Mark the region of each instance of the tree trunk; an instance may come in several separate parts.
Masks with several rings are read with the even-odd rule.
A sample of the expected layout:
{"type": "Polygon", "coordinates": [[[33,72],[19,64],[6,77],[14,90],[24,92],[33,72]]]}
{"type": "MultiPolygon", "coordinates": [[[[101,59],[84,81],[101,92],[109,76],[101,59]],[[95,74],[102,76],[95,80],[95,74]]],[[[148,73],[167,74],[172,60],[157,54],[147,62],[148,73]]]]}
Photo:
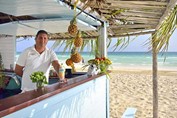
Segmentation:
{"type": "Polygon", "coordinates": [[[157,73],[158,71],[157,66],[158,68],[157,60],[157,56],[156,43],[154,42],[152,42],[152,47],[153,53],[152,51],[153,55],[153,118],[158,118],[158,80],[157,73]]]}

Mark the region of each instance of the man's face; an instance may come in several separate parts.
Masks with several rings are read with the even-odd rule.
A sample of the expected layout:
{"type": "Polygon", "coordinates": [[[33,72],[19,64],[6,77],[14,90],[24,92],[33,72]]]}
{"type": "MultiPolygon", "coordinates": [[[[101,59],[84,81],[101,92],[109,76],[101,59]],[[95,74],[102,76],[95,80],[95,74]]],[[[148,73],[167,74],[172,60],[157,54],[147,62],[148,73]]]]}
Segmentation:
{"type": "Polygon", "coordinates": [[[41,47],[45,47],[48,41],[48,37],[47,34],[43,33],[40,33],[36,38],[36,46],[41,47]]]}

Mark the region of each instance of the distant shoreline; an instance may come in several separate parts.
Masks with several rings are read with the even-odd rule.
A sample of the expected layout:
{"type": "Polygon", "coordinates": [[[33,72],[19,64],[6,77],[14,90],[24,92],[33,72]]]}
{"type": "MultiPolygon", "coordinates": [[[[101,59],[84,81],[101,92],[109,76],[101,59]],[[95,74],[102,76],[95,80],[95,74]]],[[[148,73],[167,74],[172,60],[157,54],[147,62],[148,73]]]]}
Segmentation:
{"type": "MultiPolygon", "coordinates": [[[[142,52],[111,52],[108,56],[109,58],[112,62],[112,70],[132,70],[152,70],[152,56],[151,54],[147,54],[142,52]]],[[[165,70],[176,71],[177,69],[177,52],[169,52],[165,62],[164,61],[165,58],[160,56],[159,55],[157,62],[158,60],[158,70],[165,70]]],[[[58,57],[60,63],[64,63],[65,64],[66,59],[70,58],[70,52],[62,53],[64,52],[59,52],[57,53],[56,53],[58,57]]],[[[91,59],[95,58],[93,54],[91,55],[90,56],[90,52],[83,52],[82,56],[84,59],[85,64],[81,63],[75,64],[79,66],[81,65],[82,66],[86,65],[88,60],[91,59]]],[[[21,52],[17,52],[16,57],[17,59],[21,52]]]]}
{"type": "MultiPolygon", "coordinates": [[[[141,51],[143,52],[139,51],[114,51],[116,52],[112,51],[107,52],[110,53],[152,53],[147,51],[148,52],[145,51],[141,51]]],[[[169,52],[165,52],[168,53],[177,53],[177,51],[171,51],[169,52]]],[[[65,53],[62,51],[54,51],[57,53],[65,53]]],[[[89,51],[83,51],[85,52],[80,52],[83,53],[92,53],[89,51]]],[[[15,53],[20,53],[24,51],[18,51],[15,53]]],[[[70,53],[70,51],[65,52],[68,53],[70,53]]],[[[162,53],[161,51],[160,53],[162,53]]]]}

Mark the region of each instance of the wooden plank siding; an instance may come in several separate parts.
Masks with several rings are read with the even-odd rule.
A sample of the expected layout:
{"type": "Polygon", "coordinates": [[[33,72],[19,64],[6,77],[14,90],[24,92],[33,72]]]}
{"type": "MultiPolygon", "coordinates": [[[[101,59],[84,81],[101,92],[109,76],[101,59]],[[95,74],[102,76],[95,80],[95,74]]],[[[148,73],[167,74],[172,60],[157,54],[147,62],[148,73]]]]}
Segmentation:
{"type": "Polygon", "coordinates": [[[1,40],[0,47],[0,53],[1,53],[4,65],[4,66],[6,69],[10,69],[10,64],[13,64],[14,67],[14,63],[16,60],[15,61],[16,49],[16,45],[15,41],[17,40],[13,40],[16,38],[12,36],[0,36],[0,42],[1,40]]]}

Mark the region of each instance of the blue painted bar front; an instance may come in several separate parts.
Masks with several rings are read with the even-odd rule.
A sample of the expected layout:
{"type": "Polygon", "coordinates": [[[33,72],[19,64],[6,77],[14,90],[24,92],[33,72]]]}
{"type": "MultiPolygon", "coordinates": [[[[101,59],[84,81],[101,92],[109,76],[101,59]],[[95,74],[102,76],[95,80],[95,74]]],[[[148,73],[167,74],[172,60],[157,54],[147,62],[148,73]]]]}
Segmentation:
{"type": "Polygon", "coordinates": [[[108,91],[109,93],[109,88],[108,84],[109,80],[108,80],[106,75],[103,75],[79,85],[67,90],[55,95],[49,97],[36,103],[24,108],[7,115],[3,117],[6,118],[22,118],[26,117],[39,118],[109,118],[109,103],[108,105],[109,100],[108,91]]]}

